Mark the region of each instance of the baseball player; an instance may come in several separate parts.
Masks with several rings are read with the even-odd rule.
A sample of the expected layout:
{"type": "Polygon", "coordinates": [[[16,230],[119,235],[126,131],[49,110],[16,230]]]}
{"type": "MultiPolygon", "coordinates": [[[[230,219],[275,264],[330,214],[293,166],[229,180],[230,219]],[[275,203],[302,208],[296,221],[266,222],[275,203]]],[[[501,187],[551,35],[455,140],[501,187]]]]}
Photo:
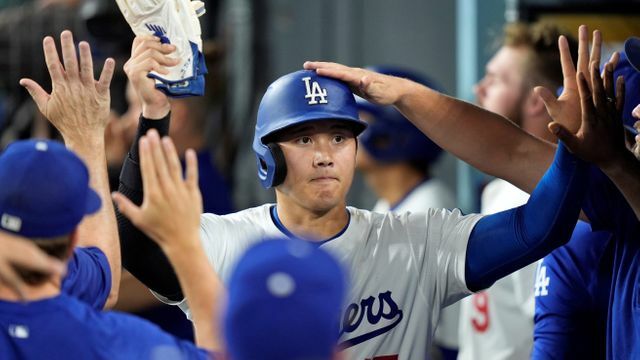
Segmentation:
{"type": "MultiPolygon", "coordinates": [[[[359,116],[368,123],[367,129],[358,138],[360,146],[356,160],[356,166],[364,175],[367,184],[379,198],[372,211],[383,213],[390,211],[398,213],[411,212],[428,212],[430,208],[438,208],[451,209],[455,208],[455,198],[449,187],[440,180],[430,176],[431,168],[442,152],[441,148],[430,140],[393,107],[384,107],[372,104],[362,98],[356,98],[359,116]]],[[[458,339],[459,302],[443,308],[435,334],[433,351],[454,360],[457,356],[458,339]]],[[[381,73],[407,78],[433,88],[438,88],[434,82],[415,72],[395,66],[377,66],[368,68],[381,73]]]]}
{"type": "MultiPolygon", "coordinates": [[[[222,216],[204,214],[201,218],[201,239],[210,261],[224,282],[228,281],[232,267],[247,248],[263,237],[300,237],[315,243],[336,256],[351,274],[349,291],[339,327],[340,345],[350,358],[373,358],[380,357],[404,359],[425,358],[441,308],[458,300],[469,293],[488,287],[497,279],[535,260],[567,241],[577,218],[583,186],[578,180],[584,164],[574,158],[560,145],[553,165],[527,203],[523,207],[484,217],[476,214],[465,216],[458,211],[432,209],[426,214],[379,214],[346,206],[345,199],[355,169],[356,137],[367,125],[358,118],[354,97],[345,83],[322,76],[314,71],[298,71],[282,77],[270,85],[260,104],[253,145],[257,159],[259,180],[267,188],[275,188],[277,202],[222,216]]],[[[132,47],[132,56],[124,68],[143,103],[139,135],[153,129],[163,136],[168,133],[170,105],[165,95],[155,89],[147,74],[152,69],[164,71],[164,67],[176,65],[170,56],[172,49],[151,37],[137,37],[132,47]]],[[[167,303],[179,305],[189,315],[189,307],[167,261],[125,218],[121,217],[119,222],[125,266],[167,303]]],[[[140,181],[139,154],[133,145],[122,170],[120,190],[134,203],[139,204],[144,195],[140,181]]],[[[123,196],[116,196],[119,207],[127,203],[123,196]]]]}
{"type": "Polygon", "coordinates": [[[630,205],[619,191],[639,186],[638,175],[640,164],[624,146],[622,123],[628,128],[633,123],[632,110],[640,100],[640,76],[631,66],[624,53],[615,68],[616,56],[604,68],[604,83],[599,77],[597,67],[593,71],[593,95],[583,83],[580,96],[585,99],[583,117],[583,137],[576,139],[568,138],[575,153],[597,163],[602,170],[591,169],[591,189],[584,209],[594,228],[611,232],[596,231],[585,234],[591,236],[579,242],[573,241],[548,255],[539,267],[536,284],[536,316],[534,358],[546,358],[550,354],[579,358],[583,355],[594,358],[636,358],[640,353],[637,343],[639,332],[635,330],[640,322],[635,310],[635,291],[638,285],[638,255],[640,251],[635,241],[640,233],[640,225],[630,205]],[[623,76],[624,88],[620,78],[614,95],[613,76],[623,76]],[[627,173],[630,180],[625,182],[622,174],[627,173]],[[565,332],[559,336],[557,330],[561,328],[565,332]],[[590,105],[591,95],[595,101],[590,105]]]}
{"type": "MultiPolygon", "coordinates": [[[[48,37],[42,42],[53,83],[52,93],[48,94],[35,82],[23,81],[39,108],[61,132],[68,146],[77,150],[92,168],[88,170],[81,158],[62,144],[47,140],[29,140],[12,143],[0,156],[0,223],[1,241],[11,245],[11,238],[4,233],[32,243],[68,265],[66,275],[49,275],[19,267],[16,272],[27,285],[22,292],[23,302],[8,286],[0,285],[0,359],[65,359],[69,358],[124,359],[183,358],[208,359],[210,354],[192,343],[176,339],[152,324],[132,316],[115,312],[102,312],[104,305],[113,298],[113,258],[108,257],[109,251],[119,249],[113,210],[108,201],[109,195],[104,146],[96,146],[103,137],[109,113],[109,85],[114,67],[113,59],[107,60],[99,81],[94,80],[90,46],[83,42],[79,44],[80,60],[78,65],[72,34],[66,30],[61,36],[64,66],[60,63],[53,39],[48,37]],[[90,223],[105,234],[84,232],[80,222],[90,223]],[[101,240],[78,246],[89,233],[101,240]]],[[[183,181],[179,165],[173,182],[163,181],[163,190],[171,192],[172,197],[161,191],[162,199],[145,208],[145,214],[166,214],[152,225],[163,233],[153,237],[170,256],[189,298],[208,298],[208,302],[193,302],[196,331],[200,345],[209,350],[218,350],[220,337],[215,335],[214,306],[221,288],[201,248],[197,231],[201,206],[198,202],[197,177],[195,153],[188,153],[187,180],[183,181]],[[177,225],[165,221],[168,213],[179,221],[177,225]],[[189,221],[189,210],[195,214],[195,221],[189,221]],[[190,205],[179,208],[174,202],[190,205]]],[[[141,153],[145,165],[155,171],[167,171],[167,165],[161,166],[149,161],[149,148],[143,145],[141,153]]],[[[174,151],[171,160],[178,161],[174,151]]],[[[150,185],[150,194],[156,193],[150,185]]]]}
{"type": "MultiPolygon", "coordinates": [[[[505,26],[503,33],[503,44],[487,64],[484,76],[474,88],[477,104],[483,108],[506,117],[527,132],[539,138],[552,142],[557,139],[547,130],[547,124],[552,121],[542,101],[533,90],[538,84],[557,89],[562,83],[562,70],[560,64],[560,55],[555,40],[563,33],[555,26],[543,23],[528,24],[512,23],[505,26]]],[[[522,359],[530,356],[533,340],[534,291],[533,286],[536,264],[534,263],[499,280],[489,289],[469,296],[460,302],[461,312],[459,329],[461,342],[459,359],[522,359]]],[[[490,214],[518,206],[526,202],[529,195],[503,179],[494,179],[486,185],[481,194],[481,213],[490,214]]],[[[569,48],[577,51],[577,43],[569,48]]]]}
{"type": "MultiPolygon", "coordinates": [[[[588,224],[579,224],[573,237],[569,243],[548,255],[538,267],[536,279],[536,308],[533,358],[547,358],[551,356],[582,358],[588,357],[599,358],[606,358],[606,334],[614,248],[616,241],[609,232],[591,230],[588,224]]],[[[625,54],[622,52],[612,77],[624,76],[625,82],[625,101],[622,116],[626,128],[633,124],[632,108],[640,102],[640,93],[637,88],[640,83],[640,75],[631,66],[625,54]]]]}

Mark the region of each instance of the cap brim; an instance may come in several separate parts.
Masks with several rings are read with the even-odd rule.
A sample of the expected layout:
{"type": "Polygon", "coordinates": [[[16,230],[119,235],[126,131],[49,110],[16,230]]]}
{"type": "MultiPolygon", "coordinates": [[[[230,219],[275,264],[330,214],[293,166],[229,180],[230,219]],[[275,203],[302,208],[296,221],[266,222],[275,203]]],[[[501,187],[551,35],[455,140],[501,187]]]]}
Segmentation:
{"type": "Polygon", "coordinates": [[[89,188],[88,190],[85,210],[85,214],[88,215],[92,214],[96,212],[101,208],[102,202],[99,196],[93,189],[89,188]]]}
{"type": "Polygon", "coordinates": [[[636,71],[640,71],[640,38],[634,37],[629,37],[625,42],[624,49],[625,47],[625,52],[630,63],[636,70],[636,71]]]}

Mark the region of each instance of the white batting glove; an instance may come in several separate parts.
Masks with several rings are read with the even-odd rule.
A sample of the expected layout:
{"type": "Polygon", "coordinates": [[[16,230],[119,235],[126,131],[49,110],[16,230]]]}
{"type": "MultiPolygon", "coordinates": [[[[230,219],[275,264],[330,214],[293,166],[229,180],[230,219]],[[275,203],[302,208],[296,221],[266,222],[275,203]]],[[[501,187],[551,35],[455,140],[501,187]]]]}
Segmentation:
{"type": "Polygon", "coordinates": [[[153,72],[149,72],[149,77],[156,79],[156,88],[173,97],[198,96],[204,93],[204,75],[206,71],[202,49],[201,31],[198,16],[204,14],[204,3],[200,1],[178,0],[116,0],[122,13],[136,35],[154,35],[160,38],[162,43],[170,43],[176,46],[176,53],[180,61],[177,65],[169,68],[169,74],[163,75],[153,72]]]}

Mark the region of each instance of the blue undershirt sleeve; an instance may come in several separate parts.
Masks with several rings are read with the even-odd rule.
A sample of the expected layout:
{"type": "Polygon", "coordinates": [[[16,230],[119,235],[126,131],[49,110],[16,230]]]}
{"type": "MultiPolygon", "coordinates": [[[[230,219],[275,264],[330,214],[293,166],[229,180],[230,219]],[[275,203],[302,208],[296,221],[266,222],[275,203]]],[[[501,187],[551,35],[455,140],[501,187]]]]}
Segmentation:
{"type": "Polygon", "coordinates": [[[478,291],[487,288],[499,279],[543,257],[556,248],[568,242],[579,215],[586,186],[585,176],[587,164],[575,157],[560,142],[553,162],[532,193],[527,203],[519,207],[483,217],[472,230],[467,247],[465,274],[467,286],[471,291],[478,291]]]}

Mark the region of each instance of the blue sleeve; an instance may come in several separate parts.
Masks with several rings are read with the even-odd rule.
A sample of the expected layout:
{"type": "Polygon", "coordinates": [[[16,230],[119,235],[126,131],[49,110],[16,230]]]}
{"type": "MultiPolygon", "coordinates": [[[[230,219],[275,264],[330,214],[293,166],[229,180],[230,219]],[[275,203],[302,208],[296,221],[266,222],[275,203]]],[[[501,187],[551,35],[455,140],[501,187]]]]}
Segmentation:
{"type": "Polygon", "coordinates": [[[610,284],[610,268],[607,249],[612,235],[607,232],[592,232],[588,224],[579,222],[569,243],[555,250],[542,261],[538,268],[535,283],[535,314],[534,339],[532,359],[570,359],[605,358],[606,332],[607,306],[610,284]]]}
{"type": "Polygon", "coordinates": [[[597,167],[591,166],[589,169],[589,186],[585,198],[583,209],[590,221],[593,228],[597,230],[603,230],[620,232],[631,223],[637,225],[638,221],[632,209],[622,194],[611,180],[597,167]]]}
{"type": "Polygon", "coordinates": [[[583,181],[586,164],[569,153],[564,145],[560,142],[553,162],[532,193],[526,204],[516,208],[483,217],[472,230],[467,247],[465,275],[468,289],[476,291],[489,287],[497,280],[539,259],[568,241],[578,218],[586,186],[583,181]]]}
{"type": "Polygon", "coordinates": [[[87,248],[76,248],[68,264],[67,273],[62,283],[62,292],[66,294],[74,297],[90,305],[93,309],[102,310],[110,293],[111,287],[111,275],[109,263],[105,254],[99,249],[95,247],[87,248]]]}
{"type": "Polygon", "coordinates": [[[216,359],[215,355],[203,349],[199,348],[192,342],[175,337],[166,332],[156,325],[148,321],[131,315],[113,312],[103,315],[109,319],[105,324],[102,340],[108,353],[120,356],[125,355],[130,358],[141,359],[216,359]]]}

